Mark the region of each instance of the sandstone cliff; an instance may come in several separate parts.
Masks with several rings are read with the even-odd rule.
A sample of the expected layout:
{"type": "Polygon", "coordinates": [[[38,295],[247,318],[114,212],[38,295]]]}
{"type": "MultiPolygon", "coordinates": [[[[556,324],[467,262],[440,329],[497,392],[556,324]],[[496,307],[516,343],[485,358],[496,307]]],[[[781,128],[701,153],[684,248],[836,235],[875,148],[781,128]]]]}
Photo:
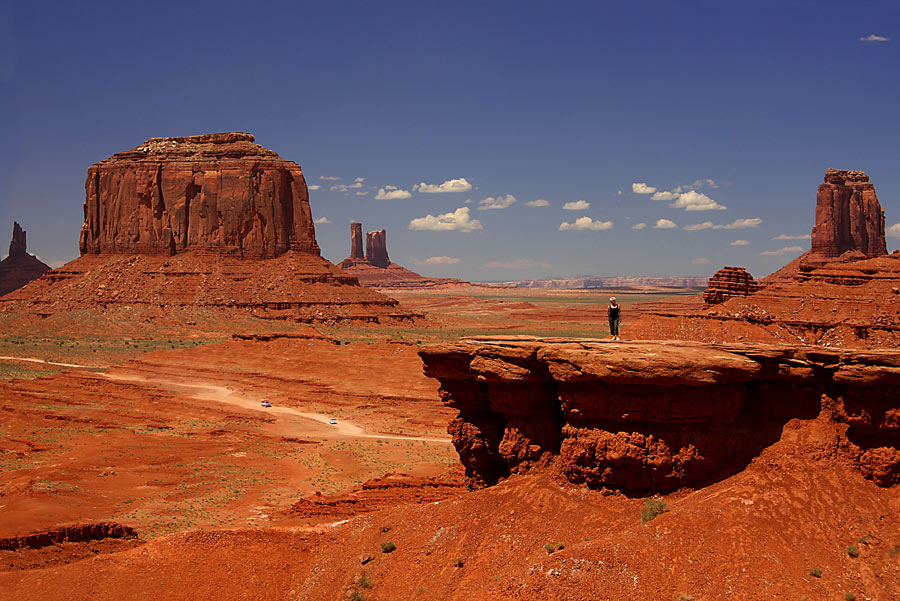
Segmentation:
{"type": "Polygon", "coordinates": [[[847,251],[857,251],[868,257],[887,254],[885,238],[885,227],[884,212],[877,198],[874,186],[864,172],[828,169],[825,174],[825,182],[819,186],[817,193],[816,223],[812,230],[811,254],[828,259],[839,257],[847,251]]]}
{"type": "Polygon", "coordinates": [[[4,295],[20,288],[51,270],[49,266],[27,252],[26,233],[18,223],[14,223],[12,238],[9,248],[9,255],[0,262],[0,296],[4,295]]]}
{"type": "Polygon", "coordinates": [[[82,254],[139,254],[170,255],[189,250],[203,251],[249,258],[272,258],[291,250],[319,255],[309,204],[307,186],[299,165],[282,159],[274,152],[255,144],[252,134],[234,132],[185,137],[153,138],[132,150],[119,153],[90,167],[86,182],[85,218],[79,244],[82,254]]]}
{"type": "Polygon", "coordinates": [[[420,351],[426,375],[439,379],[443,401],[461,412],[448,429],[471,482],[492,485],[500,478],[554,462],[560,473],[571,482],[637,494],[705,485],[740,471],[765,448],[778,441],[787,422],[796,418],[829,420],[844,424],[855,465],[867,477],[883,487],[900,483],[900,355],[898,351],[866,352],[834,351],[787,345],[705,345],[681,342],[615,343],[583,339],[545,339],[513,336],[463,339],[456,343],[426,346],[420,351]]]}

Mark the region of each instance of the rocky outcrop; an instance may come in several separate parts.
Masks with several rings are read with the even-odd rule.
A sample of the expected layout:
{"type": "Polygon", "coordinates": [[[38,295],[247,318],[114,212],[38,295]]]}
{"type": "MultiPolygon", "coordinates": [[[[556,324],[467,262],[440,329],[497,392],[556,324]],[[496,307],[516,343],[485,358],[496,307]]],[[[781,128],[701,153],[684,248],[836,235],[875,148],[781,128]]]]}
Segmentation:
{"type": "Polygon", "coordinates": [[[453,278],[427,278],[406,268],[391,262],[386,247],[386,230],[368,231],[366,235],[366,249],[364,258],[362,252],[362,223],[351,222],[351,252],[348,258],[338,263],[338,267],[355,276],[363,286],[386,288],[411,289],[432,288],[450,286],[470,286],[468,282],[453,278]]]}
{"type": "Polygon", "coordinates": [[[721,303],[735,296],[745,297],[757,291],[760,287],[744,267],[730,267],[726,266],[715,273],[709,281],[707,288],[704,294],[704,302],[707,306],[721,303]]]}
{"type": "Polygon", "coordinates": [[[420,352],[426,375],[439,379],[443,401],[461,412],[448,428],[471,483],[491,485],[500,478],[552,462],[569,482],[639,494],[705,485],[740,471],[765,448],[780,439],[785,424],[791,419],[827,419],[843,424],[855,464],[864,475],[884,487],[900,483],[900,351],[865,352],[835,351],[788,345],[708,345],[684,342],[615,343],[582,339],[507,337],[461,339],[458,343],[425,346],[420,352]]]}
{"type": "Polygon", "coordinates": [[[26,233],[18,223],[14,223],[12,238],[9,247],[9,255],[0,262],[0,296],[4,295],[20,288],[51,270],[51,268],[33,255],[27,253],[26,233]]]}
{"type": "Polygon", "coordinates": [[[360,261],[364,261],[365,259],[363,248],[362,233],[362,224],[358,222],[351,222],[350,226],[351,230],[351,250],[349,260],[360,261]]]}
{"type": "Polygon", "coordinates": [[[247,258],[274,258],[290,250],[319,255],[310,209],[307,186],[299,165],[282,159],[274,152],[254,143],[254,136],[247,133],[233,132],[184,137],[154,138],[131,150],[119,153],[90,167],[85,186],[84,220],[80,240],[81,254],[147,254],[168,256],[191,250],[247,258]]]}
{"type": "Polygon", "coordinates": [[[15,550],[40,548],[62,543],[92,541],[110,538],[138,538],[138,534],[132,527],[116,523],[104,522],[67,526],[52,529],[47,531],[0,538],[0,550],[15,550]]]}
{"type": "Polygon", "coordinates": [[[382,229],[377,231],[371,231],[367,232],[366,241],[366,261],[373,266],[382,268],[386,268],[391,264],[386,247],[386,230],[382,229]]]}
{"type": "Polygon", "coordinates": [[[817,194],[816,221],[812,231],[811,255],[828,259],[834,259],[849,251],[857,251],[867,258],[887,254],[885,238],[885,224],[884,213],[868,175],[861,171],[828,169],[825,174],[825,182],[819,186],[817,194]]]}

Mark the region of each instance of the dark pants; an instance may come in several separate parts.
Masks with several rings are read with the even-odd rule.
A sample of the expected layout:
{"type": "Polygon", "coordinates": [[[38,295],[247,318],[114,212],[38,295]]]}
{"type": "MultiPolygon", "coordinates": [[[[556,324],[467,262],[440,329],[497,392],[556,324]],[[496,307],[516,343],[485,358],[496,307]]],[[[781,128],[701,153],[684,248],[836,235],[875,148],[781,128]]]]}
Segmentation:
{"type": "Polygon", "coordinates": [[[618,336],[619,332],[619,323],[620,319],[618,318],[609,318],[609,322],[610,334],[613,336],[618,336]]]}

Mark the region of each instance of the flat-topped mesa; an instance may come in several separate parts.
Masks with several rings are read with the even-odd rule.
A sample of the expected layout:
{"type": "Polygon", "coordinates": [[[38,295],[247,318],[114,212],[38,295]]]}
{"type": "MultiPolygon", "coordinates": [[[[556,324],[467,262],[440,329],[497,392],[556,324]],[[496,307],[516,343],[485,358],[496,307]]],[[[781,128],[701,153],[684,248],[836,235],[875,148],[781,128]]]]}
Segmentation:
{"type": "Polygon", "coordinates": [[[490,485],[511,474],[525,472],[555,463],[554,471],[573,483],[641,495],[707,485],[743,470],[762,450],[778,441],[790,420],[817,420],[839,424],[837,446],[864,476],[885,487],[900,484],[900,351],[840,351],[804,346],[748,344],[705,344],[675,341],[622,342],[521,336],[469,337],[457,342],[425,346],[419,351],[426,375],[439,380],[442,401],[460,412],[448,427],[470,483],[490,485]]]}
{"type": "Polygon", "coordinates": [[[811,258],[836,258],[849,251],[857,251],[867,258],[887,254],[885,235],[885,225],[884,212],[877,198],[874,186],[869,180],[868,175],[861,171],[828,169],[825,174],[824,183],[818,186],[815,225],[812,230],[811,258]]]}
{"type": "Polygon", "coordinates": [[[186,251],[200,251],[244,258],[274,258],[290,250],[319,255],[309,203],[307,186],[300,166],[255,143],[253,134],[232,132],[183,137],[152,138],[134,149],[118,153],[89,167],[85,186],[84,221],[80,238],[81,254],[129,254],[172,255],[186,251]]]}
{"type": "Polygon", "coordinates": [[[376,267],[385,268],[389,267],[391,263],[386,248],[386,230],[382,229],[377,231],[368,231],[366,238],[366,259],[369,264],[376,267]]]}
{"type": "Polygon", "coordinates": [[[745,297],[759,290],[760,286],[754,279],[752,275],[748,273],[744,267],[732,267],[726,266],[718,271],[709,281],[708,286],[704,294],[704,302],[707,306],[721,303],[736,296],[741,296],[745,297]]]}

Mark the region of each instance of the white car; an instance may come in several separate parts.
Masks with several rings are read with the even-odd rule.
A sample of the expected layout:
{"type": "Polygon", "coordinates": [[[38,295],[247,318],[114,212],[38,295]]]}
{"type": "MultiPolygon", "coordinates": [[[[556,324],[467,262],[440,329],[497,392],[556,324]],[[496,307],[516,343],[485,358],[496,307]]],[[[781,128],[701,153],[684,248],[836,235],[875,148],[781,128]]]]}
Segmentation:
{"type": "Polygon", "coordinates": [[[268,408],[272,406],[268,399],[263,399],[260,402],[260,406],[268,408]]]}
{"type": "Polygon", "coordinates": [[[335,418],[330,418],[328,423],[332,425],[336,425],[337,423],[337,419],[335,418]]]}

